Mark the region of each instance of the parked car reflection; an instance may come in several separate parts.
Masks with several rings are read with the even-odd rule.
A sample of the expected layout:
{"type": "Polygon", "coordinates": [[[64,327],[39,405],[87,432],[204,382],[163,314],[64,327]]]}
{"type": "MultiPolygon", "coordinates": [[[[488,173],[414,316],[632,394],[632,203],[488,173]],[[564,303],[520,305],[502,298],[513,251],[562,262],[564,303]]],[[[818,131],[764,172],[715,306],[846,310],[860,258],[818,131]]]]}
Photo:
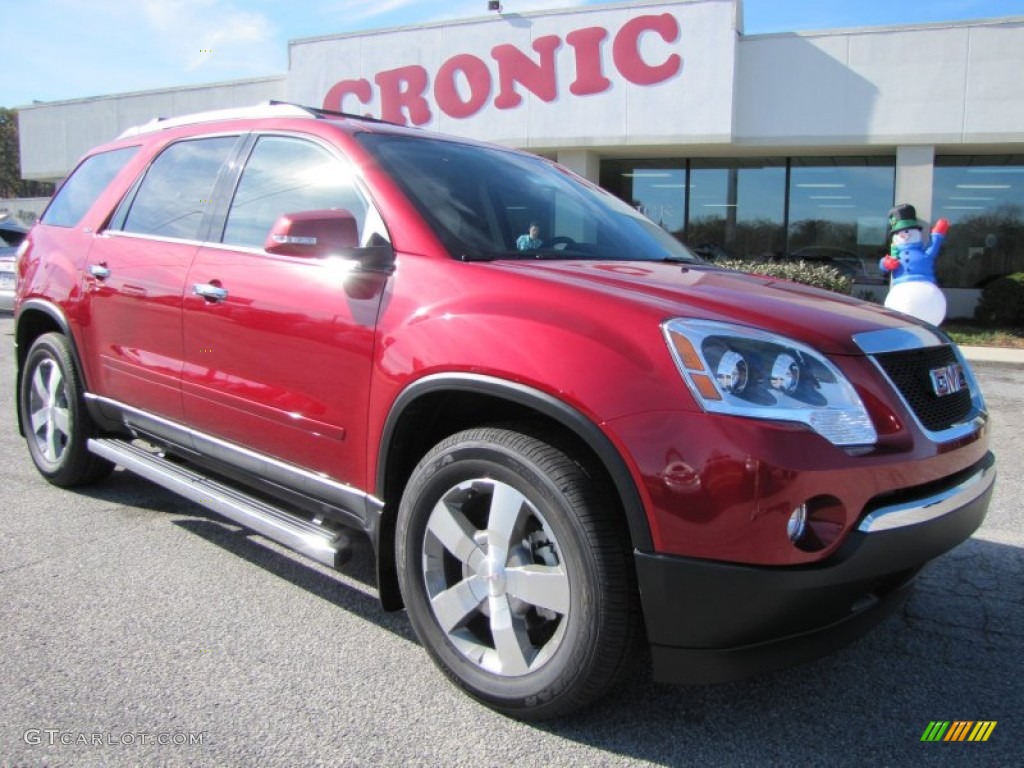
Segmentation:
{"type": "Polygon", "coordinates": [[[833,267],[845,276],[850,277],[855,283],[871,285],[886,285],[886,279],[879,270],[876,259],[861,256],[851,251],[835,247],[814,245],[801,248],[786,256],[778,259],[805,262],[833,267]]]}

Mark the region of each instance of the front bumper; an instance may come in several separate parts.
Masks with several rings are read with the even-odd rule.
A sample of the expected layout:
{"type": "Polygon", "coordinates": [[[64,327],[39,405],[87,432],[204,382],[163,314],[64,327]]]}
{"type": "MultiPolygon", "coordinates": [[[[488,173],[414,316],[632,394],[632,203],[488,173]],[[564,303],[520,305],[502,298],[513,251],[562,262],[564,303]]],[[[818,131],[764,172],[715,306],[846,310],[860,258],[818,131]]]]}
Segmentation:
{"type": "Polygon", "coordinates": [[[947,487],[872,509],[836,552],[818,564],[784,567],[751,566],[639,552],[635,556],[648,639],[651,645],[656,681],[681,683],[724,682],[782,668],[823,656],[859,637],[900,607],[908,596],[915,574],[929,561],[968,539],[985,518],[995,478],[994,457],[990,454],[947,487]]]}

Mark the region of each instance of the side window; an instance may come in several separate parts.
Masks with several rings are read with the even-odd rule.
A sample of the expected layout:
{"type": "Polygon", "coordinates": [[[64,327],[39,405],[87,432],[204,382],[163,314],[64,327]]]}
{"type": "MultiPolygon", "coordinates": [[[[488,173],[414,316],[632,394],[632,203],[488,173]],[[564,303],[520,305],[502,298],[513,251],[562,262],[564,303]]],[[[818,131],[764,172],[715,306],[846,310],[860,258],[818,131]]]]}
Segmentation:
{"type": "Polygon", "coordinates": [[[257,140],[240,179],[228,216],[222,240],[224,244],[261,248],[275,220],[282,214],[324,209],[346,209],[355,216],[362,242],[368,205],[355,186],[352,171],[323,148],[307,140],[280,136],[262,136],[257,140]]]}
{"type": "Polygon", "coordinates": [[[56,226],[69,227],[76,225],[115,176],[137,152],[140,147],[127,147],[94,155],[83,161],[72,173],[57,192],[41,219],[43,223],[56,226]]]}
{"type": "Polygon", "coordinates": [[[227,160],[238,137],[228,136],[180,141],[167,147],[152,163],[127,211],[122,228],[126,232],[193,240],[199,239],[201,222],[211,198],[220,169],[227,160]]]}

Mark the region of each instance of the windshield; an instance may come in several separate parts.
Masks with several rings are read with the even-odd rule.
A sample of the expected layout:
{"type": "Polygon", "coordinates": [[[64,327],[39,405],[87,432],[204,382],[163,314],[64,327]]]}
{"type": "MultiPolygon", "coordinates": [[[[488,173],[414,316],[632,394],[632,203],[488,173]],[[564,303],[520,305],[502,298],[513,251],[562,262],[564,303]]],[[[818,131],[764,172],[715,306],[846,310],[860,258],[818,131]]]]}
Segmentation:
{"type": "Polygon", "coordinates": [[[702,262],[676,239],[617,198],[538,157],[499,149],[432,138],[363,133],[358,137],[410,199],[454,257],[469,260],[521,258],[702,262]]]}

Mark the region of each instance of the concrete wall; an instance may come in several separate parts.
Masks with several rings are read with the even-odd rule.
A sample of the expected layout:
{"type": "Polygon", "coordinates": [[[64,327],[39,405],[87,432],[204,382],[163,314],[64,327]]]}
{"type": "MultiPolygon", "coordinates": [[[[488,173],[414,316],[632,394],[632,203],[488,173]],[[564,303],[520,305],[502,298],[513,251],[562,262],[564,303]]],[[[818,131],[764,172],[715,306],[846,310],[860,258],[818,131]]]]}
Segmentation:
{"type": "Polygon", "coordinates": [[[288,92],[292,101],[405,122],[429,129],[540,151],[629,145],[728,144],[732,133],[732,94],[737,41],[735,0],[655,0],[523,14],[507,13],[421,26],[294,41],[290,42],[288,92]],[[553,92],[539,95],[518,82],[510,88],[503,84],[511,72],[528,73],[535,67],[555,72],[553,92]],[[502,52],[521,63],[514,67],[502,62],[502,52]],[[446,109],[445,102],[470,105],[463,110],[446,109]],[[548,61],[537,47],[553,50],[548,61]]]}
{"type": "Polygon", "coordinates": [[[1024,16],[1006,20],[818,33],[751,36],[740,40],[737,63],[735,142],[763,146],[932,145],[1024,143],[1024,16]]]}
{"type": "Polygon", "coordinates": [[[250,105],[270,99],[285,100],[287,91],[286,78],[282,76],[202,86],[124,94],[22,107],[18,109],[22,174],[25,179],[57,181],[61,179],[74,167],[81,155],[96,145],[112,140],[127,128],[146,122],[156,117],[169,117],[207,110],[250,105]]]}

